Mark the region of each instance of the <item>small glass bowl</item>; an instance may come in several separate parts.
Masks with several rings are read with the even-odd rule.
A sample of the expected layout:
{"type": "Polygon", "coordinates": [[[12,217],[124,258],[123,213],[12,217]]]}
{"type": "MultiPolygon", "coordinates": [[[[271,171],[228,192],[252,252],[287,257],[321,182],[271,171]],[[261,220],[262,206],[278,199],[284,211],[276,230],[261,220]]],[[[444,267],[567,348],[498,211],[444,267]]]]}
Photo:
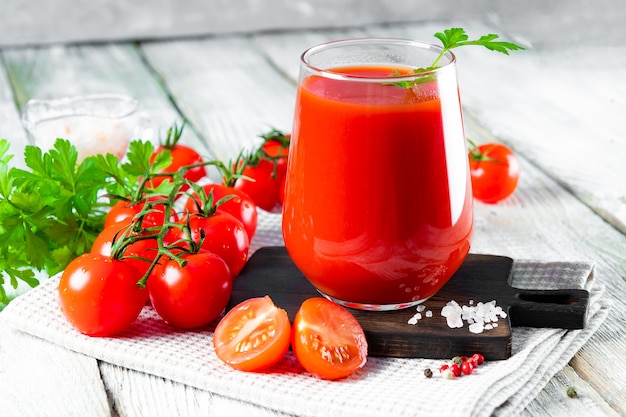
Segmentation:
{"type": "Polygon", "coordinates": [[[35,145],[46,151],[52,148],[57,138],[67,139],[77,148],[79,161],[90,155],[112,153],[120,159],[124,156],[131,140],[137,138],[141,133],[141,118],[139,114],[139,101],[126,95],[114,94],[97,94],[44,100],[40,99],[32,99],[27,102],[22,112],[22,121],[28,133],[30,144],[35,145]]]}

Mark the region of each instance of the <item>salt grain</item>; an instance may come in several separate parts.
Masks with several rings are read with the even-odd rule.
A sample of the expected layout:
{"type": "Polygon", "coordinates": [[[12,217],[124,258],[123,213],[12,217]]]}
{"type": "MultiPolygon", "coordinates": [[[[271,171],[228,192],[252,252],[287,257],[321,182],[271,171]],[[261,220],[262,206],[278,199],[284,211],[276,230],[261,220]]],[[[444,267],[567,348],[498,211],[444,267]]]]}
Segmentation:
{"type": "Polygon", "coordinates": [[[417,324],[418,321],[422,319],[422,317],[421,313],[418,312],[408,320],[408,324],[414,325],[417,324]]]}
{"type": "Polygon", "coordinates": [[[484,329],[484,325],[481,323],[474,323],[469,326],[469,331],[476,334],[481,333],[482,333],[484,329]]]}

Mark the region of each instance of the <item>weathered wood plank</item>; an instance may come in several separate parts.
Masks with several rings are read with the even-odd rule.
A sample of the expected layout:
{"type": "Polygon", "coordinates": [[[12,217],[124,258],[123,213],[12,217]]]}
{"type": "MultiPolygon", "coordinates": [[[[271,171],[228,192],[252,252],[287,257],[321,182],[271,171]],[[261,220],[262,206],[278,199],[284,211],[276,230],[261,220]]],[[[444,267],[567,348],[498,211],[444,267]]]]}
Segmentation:
{"type": "Polygon", "coordinates": [[[350,0],[302,0],[295,2],[287,0],[266,0],[261,4],[254,0],[231,2],[222,1],[210,2],[196,0],[162,1],[157,3],[147,0],[139,0],[131,3],[121,0],[111,0],[95,4],[79,3],[69,0],[58,0],[53,3],[45,0],[3,0],[0,24],[4,31],[0,34],[0,45],[87,41],[102,41],[118,39],[155,39],[212,34],[238,33],[248,31],[343,27],[384,22],[433,20],[487,16],[492,23],[510,27],[544,47],[567,45],[573,43],[596,44],[600,42],[616,45],[624,42],[626,35],[622,24],[626,11],[617,0],[599,0],[595,1],[575,0],[566,2],[533,0],[524,3],[480,0],[469,2],[461,0],[449,0],[445,2],[434,2],[426,0],[367,0],[356,3],[350,0]]]}
{"type": "Polygon", "coordinates": [[[287,131],[291,129],[295,96],[294,86],[279,73],[256,51],[244,35],[194,40],[143,44],[142,48],[147,60],[162,77],[178,106],[205,138],[216,157],[223,161],[235,158],[243,148],[252,148],[259,140],[258,135],[267,132],[273,127],[287,131]]]}
{"type": "MultiPolygon", "coordinates": [[[[30,98],[49,99],[90,94],[109,93],[127,94],[141,101],[141,111],[147,126],[142,139],[154,141],[170,127],[173,122],[180,121],[181,116],[171,102],[165,89],[143,61],[135,46],[131,44],[121,45],[108,44],[79,46],[65,45],[58,45],[42,48],[25,48],[5,50],[2,53],[19,112],[30,98]]],[[[208,149],[191,128],[186,130],[181,141],[192,144],[208,154],[208,149]]]]}
{"type": "Polygon", "coordinates": [[[96,359],[76,353],[26,334],[0,326],[0,408],[3,416],[37,417],[48,417],[88,415],[95,417],[111,417],[111,412],[96,359]]]}
{"type": "Polygon", "coordinates": [[[599,396],[598,392],[583,379],[569,366],[567,366],[553,378],[550,380],[545,388],[527,408],[521,412],[520,417],[568,416],[580,415],[583,409],[585,416],[592,417],[601,416],[616,417],[620,415],[599,396]],[[572,398],[567,395],[567,389],[571,387],[575,388],[577,394],[577,398],[572,398]]]}

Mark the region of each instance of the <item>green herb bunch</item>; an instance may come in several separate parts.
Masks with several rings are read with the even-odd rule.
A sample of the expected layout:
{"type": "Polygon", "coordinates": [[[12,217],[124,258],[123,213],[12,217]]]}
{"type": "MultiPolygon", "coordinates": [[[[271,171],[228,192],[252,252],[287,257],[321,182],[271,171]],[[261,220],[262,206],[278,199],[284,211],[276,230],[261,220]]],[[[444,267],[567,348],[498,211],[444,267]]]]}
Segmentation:
{"type": "Polygon", "coordinates": [[[149,142],[133,141],[128,152],[128,162],[122,164],[113,154],[90,156],[79,163],[77,150],[68,140],[57,139],[52,149],[45,153],[37,146],[26,146],[24,154],[25,169],[10,166],[9,162],[14,157],[9,153],[10,143],[4,138],[0,142],[0,309],[9,302],[6,289],[7,282],[16,290],[20,280],[32,287],[38,285],[37,273],[42,271],[49,277],[62,271],[72,259],[89,251],[96,237],[102,230],[106,213],[112,202],[106,195],[131,196],[136,195],[140,177],[169,163],[170,155],[166,153],[158,160],[151,164],[149,158],[155,147],[149,142]]]}

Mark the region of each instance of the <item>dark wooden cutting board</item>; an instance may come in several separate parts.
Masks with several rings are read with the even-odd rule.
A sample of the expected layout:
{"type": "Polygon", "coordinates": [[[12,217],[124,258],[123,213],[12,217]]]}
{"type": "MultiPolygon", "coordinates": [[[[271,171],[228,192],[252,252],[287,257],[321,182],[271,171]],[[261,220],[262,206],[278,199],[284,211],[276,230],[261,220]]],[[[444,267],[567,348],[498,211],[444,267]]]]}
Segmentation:
{"type": "MultiPolygon", "coordinates": [[[[464,263],[450,280],[439,292],[424,303],[423,318],[414,325],[408,324],[408,320],[417,312],[415,308],[383,312],[364,311],[349,309],[362,326],[369,344],[369,355],[394,357],[449,358],[459,355],[470,355],[477,352],[482,353],[488,361],[510,358],[512,341],[511,326],[548,327],[570,329],[583,328],[586,322],[589,293],[581,289],[562,290],[521,290],[509,286],[513,260],[507,257],[470,254],[464,263]],[[445,318],[441,316],[441,309],[452,299],[463,305],[469,305],[470,300],[487,303],[493,300],[509,315],[506,319],[499,319],[497,327],[477,334],[469,332],[467,323],[461,328],[449,328],[445,318]],[[433,311],[432,317],[424,317],[427,310],[433,311]]],[[[286,310],[292,321],[303,300],[320,295],[292,262],[284,247],[264,247],[255,252],[235,282],[232,295],[227,310],[248,298],[269,295],[276,305],[286,310]]]]}

